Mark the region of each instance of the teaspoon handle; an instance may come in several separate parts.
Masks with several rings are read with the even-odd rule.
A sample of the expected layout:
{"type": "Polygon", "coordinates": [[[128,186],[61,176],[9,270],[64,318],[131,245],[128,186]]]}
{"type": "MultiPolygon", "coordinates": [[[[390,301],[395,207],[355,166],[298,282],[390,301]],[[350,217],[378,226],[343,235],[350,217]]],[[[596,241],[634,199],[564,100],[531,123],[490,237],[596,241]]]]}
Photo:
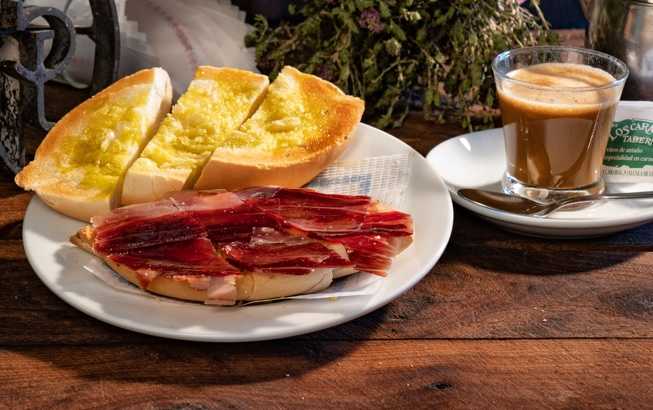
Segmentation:
{"type": "Polygon", "coordinates": [[[553,212],[572,204],[575,204],[583,202],[599,201],[605,199],[626,199],[649,198],[653,198],[653,191],[641,191],[639,192],[619,192],[612,194],[592,195],[572,197],[573,198],[566,199],[551,205],[540,212],[540,215],[548,215],[553,212]]]}
{"type": "Polygon", "coordinates": [[[642,191],[640,192],[614,193],[601,195],[599,198],[612,199],[625,199],[648,198],[653,198],[653,191],[642,191]]]}
{"type": "Polygon", "coordinates": [[[638,192],[616,193],[597,195],[590,195],[570,198],[551,205],[543,210],[539,214],[543,216],[547,215],[559,209],[572,204],[596,201],[606,199],[630,199],[649,198],[653,198],[653,191],[642,191],[638,192]]]}

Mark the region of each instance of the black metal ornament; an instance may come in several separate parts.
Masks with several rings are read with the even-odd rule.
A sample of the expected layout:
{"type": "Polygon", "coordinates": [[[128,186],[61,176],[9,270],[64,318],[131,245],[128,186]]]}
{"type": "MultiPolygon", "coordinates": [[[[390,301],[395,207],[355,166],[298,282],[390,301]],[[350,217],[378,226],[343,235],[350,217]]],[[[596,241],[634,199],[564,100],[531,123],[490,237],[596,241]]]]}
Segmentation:
{"type": "Polygon", "coordinates": [[[92,80],[87,89],[88,94],[93,94],[115,81],[118,70],[120,46],[119,41],[119,29],[114,0],[88,0],[93,16],[92,26],[82,27],[75,27],[70,19],[61,10],[51,7],[24,6],[23,0],[0,0],[0,157],[4,166],[14,173],[18,172],[25,164],[26,158],[23,143],[23,126],[29,124],[48,131],[54,124],[46,118],[44,88],[45,83],[64,71],[73,56],[75,48],[75,35],[87,35],[95,44],[95,57],[92,80]],[[48,26],[36,26],[32,22],[40,16],[47,22],[48,26]],[[45,45],[51,40],[50,51],[45,55],[45,45]],[[12,54],[16,55],[8,57],[4,54],[12,54]]]}

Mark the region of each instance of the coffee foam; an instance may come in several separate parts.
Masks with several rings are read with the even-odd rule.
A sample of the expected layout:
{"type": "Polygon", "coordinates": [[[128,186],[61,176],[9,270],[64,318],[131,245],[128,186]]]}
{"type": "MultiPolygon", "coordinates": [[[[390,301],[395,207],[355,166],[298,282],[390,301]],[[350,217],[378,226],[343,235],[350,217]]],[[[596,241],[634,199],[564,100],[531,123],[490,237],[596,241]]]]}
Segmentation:
{"type": "Polygon", "coordinates": [[[588,87],[601,87],[616,81],[612,75],[601,69],[581,64],[565,63],[543,63],[515,70],[508,73],[507,77],[518,81],[502,80],[498,91],[500,98],[506,99],[528,111],[536,111],[547,114],[574,115],[597,110],[617,102],[619,87],[595,90],[587,90],[588,87]]]}

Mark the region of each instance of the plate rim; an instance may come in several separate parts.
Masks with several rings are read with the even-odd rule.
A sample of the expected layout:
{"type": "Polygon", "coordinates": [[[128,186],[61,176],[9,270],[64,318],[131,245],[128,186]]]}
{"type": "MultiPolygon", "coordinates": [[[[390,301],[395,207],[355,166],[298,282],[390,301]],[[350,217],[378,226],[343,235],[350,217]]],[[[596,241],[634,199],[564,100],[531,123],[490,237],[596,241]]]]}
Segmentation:
{"type": "MultiPolygon", "coordinates": [[[[333,327],[359,318],[386,305],[399,297],[412,288],[429,273],[441,258],[451,239],[454,220],[453,203],[450,195],[444,195],[444,200],[446,215],[443,240],[432,251],[423,271],[412,275],[397,291],[380,300],[366,305],[358,311],[352,314],[316,322],[303,327],[299,327],[294,329],[244,337],[236,336],[222,336],[207,334],[197,334],[193,332],[179,329],[157,328],[142,322],[137,323],[127,318],[121,318],[95,311],[91,308],[68,294],[66,290],[58,287],[38,269],[34,247],[28,245],[31,233],[26,230],[30,223],[25,223],[38,202],[42,202],[38,196],[34,195],[28,204],[23,221],[22,234],[23,247],[28,261],[36,275],[47,288],[70,306],[85,314],[105,323],[134,332],[163,338],[201,342],[218,343],[229,343],[250,342],[283,339],[311,333],[333,327]]],[[[429,164],[427,159],[404,141],[382,130],[364,123],[359,123],[363,130],[382,133],[398,142],[419,158],[418,161],[423,161],[434,182],[444,191],[448,192],[448,186],[436,170],[429,164]]],[[[280,303],[292,303],[297,301],[288,300],[280,303]]],[[[48,208],[51,213],[55,211],[48,208]]]]}
{"type": "Polygon", "coordinates": [[[635,224],[644,224],[653,221],[653,211],[649,216],[641,215],[619,218],[546,218],[514,214],[509,212],[490,209],[473,203],[460,197],[455,191],[456,187],[449,184],[439,172],[432,160],[439,151],[446,148],[445,145],[454,145],[465,137],[480,138],[482,134],[487,138],[503,139],[502,128],[492,128],[484,130],[462,134],[444,141],[432,148],[426,156],[427,160],[445,182],[453,202],[473,212],[491,219],[522,226],[549,229],[569,230],[576,229],[599,229],[612,228],[635,224]]]}

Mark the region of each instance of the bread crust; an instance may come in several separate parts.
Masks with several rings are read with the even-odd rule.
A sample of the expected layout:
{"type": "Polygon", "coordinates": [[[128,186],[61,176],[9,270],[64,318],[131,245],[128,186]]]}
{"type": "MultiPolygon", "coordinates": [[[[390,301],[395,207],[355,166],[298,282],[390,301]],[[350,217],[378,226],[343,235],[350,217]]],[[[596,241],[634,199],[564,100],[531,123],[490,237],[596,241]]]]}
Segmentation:
{"type": "Polygon", "coordinates": [[[70,194],[56,187],[48,186],[40,189],[36,189],[38,197],[51,208],[64,215],[83,221],[89,221],[93,216],[106,214],[114,207],[115,201],[110,197],[90,197],[74,193],[70,194]]]}
{"type": "Polygon", "coordinates": [[[194,75],[194,79],[207,79],[214,80],[227,78],[230,81],[236,82],[239,81],[247,81],[256,82],[260,81],[264,78],[267,79],[266,76],[246,70],[230,67],[218,67],[206,65],[202,65],[197,67],[194,75]]]}
{"type": "Polygon", "coordinates": [[[155,98],[156,111],[149,120],[144,138],[138,151],[125,166],[125,171],[155,131],[158,125],[170,108],[172,97],[172,87],[167,73],[162,68],[153,68],[139,71],[116,82],[76,107],[59,120],[47,135],[36,151],[35,159],[22,170],[15,178],[16,184],[27,190],[33,190],[51,207],[61,213],[80,220],[88,221],[90,217],[107,213],[120,202],[120,196],[123,181],[119,180],[114,192],[110,196],[97,197],[82,189],[77,189],[64,182],[47,164],[47,160],[55,155],[58,147],[68,135],[84,128],[87,113],[91,110],[117,95],[127,92],[130,87],[151,84],[154,89],[149,98],[155,98]]]}
{"type": "Polygon", "coordinates": [[[321,147],[311,151],[299,149],[292,149],[285,152],[283,158],[271,154],[237,148],[217,148],[204,167],[200,176],[194,186],[195,189],[209,189],[222,188],[232,190],[253,186],[276,185],[288,187],[300,187],[310,181],[339,156],[349,144],[361,119],[364,109],[364,101],[345,94],[335,85],[316,76],[303,73],[292,67],[288,66],[283,68],[283,73],[296,81],[303,96],[311,101],[319,100],[323,105],[336,107],[325,127],[319,131],[325,137],[317,139],[324,142],[321,147]]]}
{"type": "Polygon", "coordinates": [[[351,137],[348,135],[328,148],[308,157],[300,158],[294,161],[278,162],[270,161],[266,163],[255,159],[249,160],[246,153],[228,149],[217,149],[203,170],[201,176],[193,188],[198,190],[222,188],[229,190],[235,190],[248,187],[273,185],[294,188],[301,187],[310,181],[332,162],[340,156],[347,146],[351,137]]]}

